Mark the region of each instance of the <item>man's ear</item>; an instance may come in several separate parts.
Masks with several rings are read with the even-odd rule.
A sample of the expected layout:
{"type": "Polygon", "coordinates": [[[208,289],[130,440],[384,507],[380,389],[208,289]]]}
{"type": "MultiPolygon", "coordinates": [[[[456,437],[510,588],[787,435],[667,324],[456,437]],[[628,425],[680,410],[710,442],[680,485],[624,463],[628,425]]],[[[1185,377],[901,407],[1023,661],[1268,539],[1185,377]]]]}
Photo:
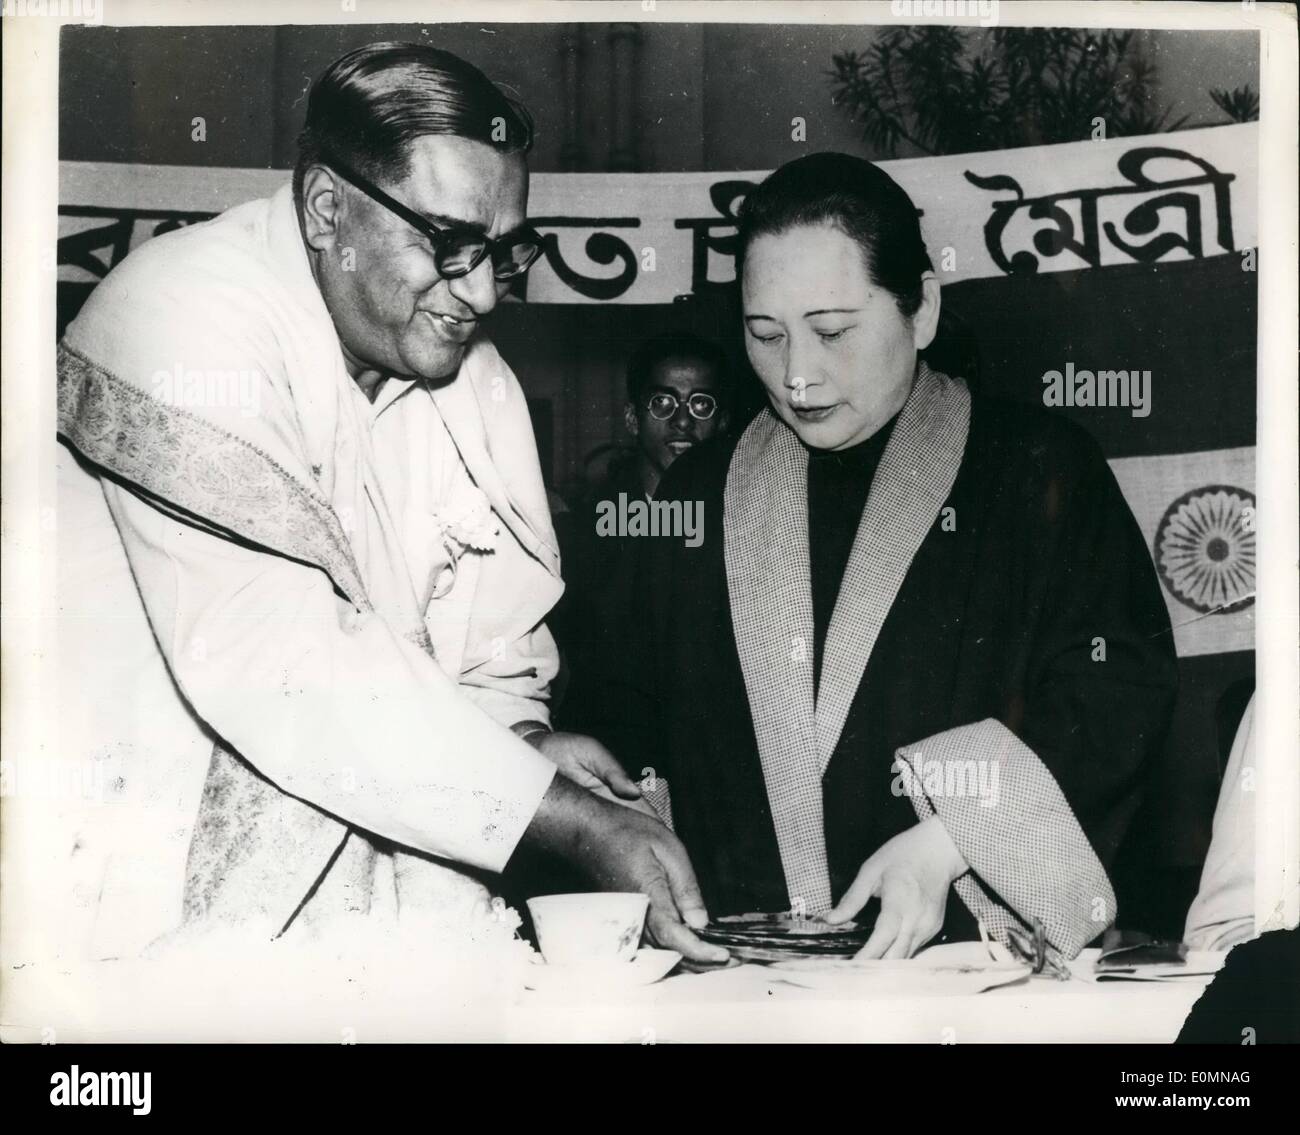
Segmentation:
{"type": "Polygon", "coordinates": [[[941,288],[937,277],[933,271],[926,271],[922,277],[922,302],[912,319],[915,349],[921,352],[933,342],[936,333],[941,305],[941,288]]]}
{"type": "Polygon", "coordinates": [[[637,413],[632,404],[629,402],[624,405],[624,422],[626,430],[631,436],[635,438],[639,436],[639,422],[637,413]]]}
{"type": "Polygon", "coordinates": [[[337,244],[344,210],[343,198],[339,191],[341,183],[335,174],[324,166],[313,165],[305,172],[302,189],[302,207],[304,239],[310,248],[318,252],[328,251],[337,244]]]}

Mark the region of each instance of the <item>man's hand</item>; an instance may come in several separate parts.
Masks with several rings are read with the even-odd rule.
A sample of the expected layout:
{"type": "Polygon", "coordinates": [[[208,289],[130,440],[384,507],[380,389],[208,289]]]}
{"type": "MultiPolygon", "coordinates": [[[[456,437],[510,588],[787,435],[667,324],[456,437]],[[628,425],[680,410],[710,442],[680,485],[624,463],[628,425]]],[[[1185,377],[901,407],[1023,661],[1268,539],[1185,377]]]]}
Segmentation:
{"type": "Polygon", "coordinates": [[[623,804],[656,819],[657,815],[649,803],[643,800],[640,788],[627,774],[615,757],[601,744],[592,737],[566,732],[539,732],[527,735],[526,739],[553,763],[568,779],[606,799],[623,804]]]}
{"type": "Polygon", "coordinates": [[[881,912],[872,933],[857,959],[908,958],[937,934],[942,927],[949,888],[954,880],[969,869],[937,815],[890,839],[863,864],[855,880],[836,906],[825,917],[829,923],[842,923],[857,914],[872,896],[880,895],[881,912]]]}
{"type": "Polygon", "coordinates": [[[729,960],[726,950],[702,942],[688,929],[703,927],[709,919],[686,850],[665,824],[633,810],[606,801],[562,777],[555,777],[524,836],[522,843],[555,853],[586,872],[600,890],[645,893],[650,899],[646,933],[656,945],[678,951],[688,960],[705,963],[720,963],[729,960]]]}

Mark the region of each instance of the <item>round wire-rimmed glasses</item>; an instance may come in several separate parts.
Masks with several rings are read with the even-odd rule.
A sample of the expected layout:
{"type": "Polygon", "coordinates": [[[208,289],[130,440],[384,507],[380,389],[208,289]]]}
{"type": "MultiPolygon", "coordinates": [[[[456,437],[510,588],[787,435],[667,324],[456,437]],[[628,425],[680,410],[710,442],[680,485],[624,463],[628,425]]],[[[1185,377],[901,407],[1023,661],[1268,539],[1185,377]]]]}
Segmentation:
{"type": "Polygon", "coordinates": [[[645,407],[655,420],[665,421],[671,419],[676,413],[680,405],[685,403],[691,416],[698,420],[707,420],[712,418],[717,409],[717,400],[711,395],[703,393],[691,394],[687,399],[679,400],[675,395],[665,392],[659,392],[652,394],[645,407]]]}

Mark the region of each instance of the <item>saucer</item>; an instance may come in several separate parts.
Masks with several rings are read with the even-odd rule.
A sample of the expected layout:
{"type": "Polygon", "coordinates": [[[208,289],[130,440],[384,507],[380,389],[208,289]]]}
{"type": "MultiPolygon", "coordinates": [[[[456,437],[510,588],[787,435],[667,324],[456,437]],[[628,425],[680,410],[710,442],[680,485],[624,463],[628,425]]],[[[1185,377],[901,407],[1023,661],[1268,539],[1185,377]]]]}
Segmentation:
{"type": "Polygon", "coordinates": [[[727,948],[734,959],[744,962],[770,963],[788,960],[810,960],[828,957],[853,958],[869,939],[875,923],[863,924],[852,921],[836,925],[812,918],[795,918],[787,913],[752,913],[719,918],[695,932],[701,940],[727,948]]]}
{"type": "Polygon", "coordinates": [[[664,978],[682,959],[677,951],[641,947],[629,962],[597,962],[569,965],[548,965],[539,954],[527,969],[524,980],[526,988],[538,991],[552,991],[616,990],[650,985],[664,978]]]}

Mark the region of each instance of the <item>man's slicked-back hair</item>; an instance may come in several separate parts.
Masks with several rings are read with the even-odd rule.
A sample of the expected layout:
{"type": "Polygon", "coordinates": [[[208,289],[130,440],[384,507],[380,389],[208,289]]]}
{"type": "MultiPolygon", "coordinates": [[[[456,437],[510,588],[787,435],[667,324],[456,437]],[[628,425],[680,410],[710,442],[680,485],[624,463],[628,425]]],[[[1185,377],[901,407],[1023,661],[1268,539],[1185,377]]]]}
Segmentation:
{"type": "Polygon", "coordinates": [[[417,138],[427,135],[453,135],[480,141],[506,153],[527,153],[533,143],[534,123],[526,107],[503,92],[477,68],[453,54],[427,45],[396,42],[377,42],[355,49],[335,61],[311,86],[293,179],[294,196],[300,200],[306,169],[332,155],[373,181],[400,180],[409,173],[410,147],[417,138]]]}
{"type": "Polygon", "coordinates": [[[638,405],[649,389],[657,367],[669,361],[684,361],[701,363],[711,371],[719,389],[719,401],[724,409],[729,409],[732,392],[732,374],[727,354],[719,345],[712,341],[688,332],[671,332],[658,335],[642,342],[633,352],[627,364],[626,380],[628,400],[638,405]]]}
{"type": "Polygon", "coordinates": [[[921,306],[923,273],[933,269],[922,235],[917,210],[907,193],[884,170],[866,159],[843,153],[823,152],[796,159],[780,167],[745,197],[740,210],[738,232],[738,263],[758,235],[783,233],[796,226],[830,224],[841,230],[861,247],[870,279],[893,296],[903,316],[912,317],[921,306]]]}

